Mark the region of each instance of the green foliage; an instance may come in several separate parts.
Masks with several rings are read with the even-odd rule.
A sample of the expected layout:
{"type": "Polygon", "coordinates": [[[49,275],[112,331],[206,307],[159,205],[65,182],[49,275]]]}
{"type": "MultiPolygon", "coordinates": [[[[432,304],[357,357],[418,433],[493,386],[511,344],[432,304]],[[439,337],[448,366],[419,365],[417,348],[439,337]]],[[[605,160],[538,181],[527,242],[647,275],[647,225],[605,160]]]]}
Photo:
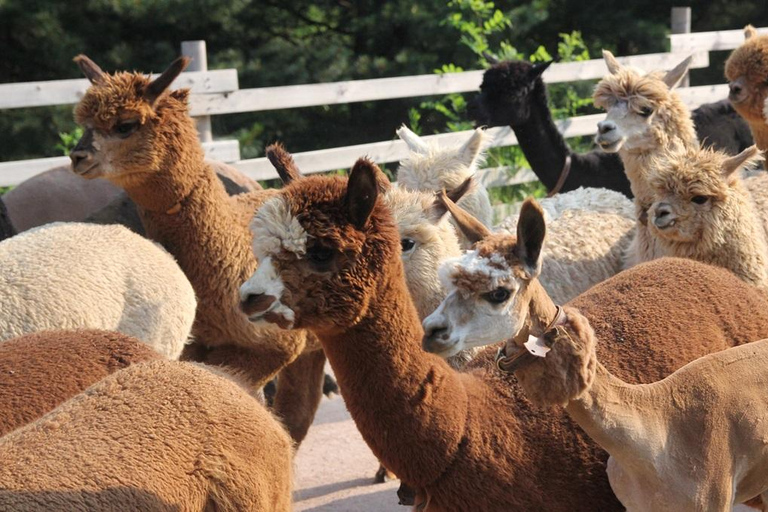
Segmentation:
{"type": "Polygon", "coordinates": [[[56,144],[55,148],[60,151],[64,156],[68,156],[75,147],[83,135],[83,129],[78,126],[70,132],[59,132],[60,143],[56,144]]]}

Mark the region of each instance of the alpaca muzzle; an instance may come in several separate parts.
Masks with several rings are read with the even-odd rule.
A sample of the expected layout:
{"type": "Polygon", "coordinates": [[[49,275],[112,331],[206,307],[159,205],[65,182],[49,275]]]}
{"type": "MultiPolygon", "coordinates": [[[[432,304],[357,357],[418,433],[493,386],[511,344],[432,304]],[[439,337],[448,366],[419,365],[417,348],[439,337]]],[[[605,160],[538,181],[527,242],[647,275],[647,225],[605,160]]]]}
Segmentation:
{"type": "Polygon", "coordinates": [[[71,162],[73,172],[81,176],[86,176],[98,165],[94,160],[94,155],[95,149],[93,145],[93,129],[86,129],[83,135],[69,155],[71,162]]]}
{"type": "Polygon", "coordinates": [[[653,222],[656,227],[660,229],[665,229],[674,226],[676,222],[677,216],[673,213],[670,205],[666,203],[659,203],[654,209],[654,217],[653,222]]]}
{"type": "Polygon", "coordinates": [[[729,93],[728,97],[729,101],[733,104],[738,104],[744,102],[749,96],[745,77],[742,76],[733,81],[729,83],[729,93]]]}
{"type": "Polygon", "coordinates": [[[277,299],[276,297],[264,294],[248,294],[240,303],[240,310],[249,317],[258,315],[262,315],[267,312],[277,299]]]}

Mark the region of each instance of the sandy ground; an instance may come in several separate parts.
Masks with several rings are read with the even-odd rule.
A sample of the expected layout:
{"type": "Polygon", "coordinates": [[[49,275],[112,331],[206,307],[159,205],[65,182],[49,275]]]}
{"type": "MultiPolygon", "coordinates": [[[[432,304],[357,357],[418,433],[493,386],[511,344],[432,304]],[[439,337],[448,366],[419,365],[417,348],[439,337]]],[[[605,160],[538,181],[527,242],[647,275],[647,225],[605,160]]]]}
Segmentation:
{"type": "MultiPolygon", "coordinates": [[[[409,512],[409,507],[399,506],[396,492],[399,485],[397,481],[380,484],[371,484],[379,464],[361,437],[347,411],[341,396],[330,399],[324,397],[313,424],[295,459],[295,511],[354,512],[409,512]]],[[[755,510],[739,505],[733,512],[750,512],[755,510]]]]}

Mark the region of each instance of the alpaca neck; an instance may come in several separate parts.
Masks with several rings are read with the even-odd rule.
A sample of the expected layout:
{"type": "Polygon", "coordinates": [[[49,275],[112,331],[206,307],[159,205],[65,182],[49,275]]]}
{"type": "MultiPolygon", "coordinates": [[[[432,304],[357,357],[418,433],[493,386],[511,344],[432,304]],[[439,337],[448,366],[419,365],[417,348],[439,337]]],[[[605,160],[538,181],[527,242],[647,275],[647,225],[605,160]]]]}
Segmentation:
{"type": "Polygon", "coordinates": [[[555,187],[567,157],[571,152],[562,136],[553,122],[550,111],[547,105],[543,82],[538,79],[530,103],[530,115],[526,121],[517,125],[510,124],[518,140],[519,145],[534,172],[543,184],[550,190],[555,187]]]}
{"type": "Polygon", "coordinates": [[[768,151],[768,124],[764,119],[760,119],[758,123],[748,119],[748,121],[753,137],[755,143],[761,151],[765,152],[768,151]]]}
{"type": "Polygon", "coordinates": [[[468,406],[466,393],[457,374],[440,358],[421,350],[422,331],[420,322],[405,285],[402,263],[398,258],[382,271],[376,292],[359,322],[346,331],[316,332],[335,374],[348,409],[365,440],[382,463],[412,486],[423,486],[434,482],[446,469],[459,449],[464,432],[468,406]]]}
{"type": "Polygon", "coordinates": [[[527,334],[539,337],[543,335],[548,326],[550,326],[557,313],[557,307],[541,284],[538,279],[533,279],[527,284],[526,293],[529,297],[528,317],[526,323],[527,334]]]}
{"type": "Polygon", "coordinates": [[[657,388],[666,386],[662,382],[649,385],[630,385],[615,377],[598,361],[594,381],[584,394],[568,403],[565,408],[568,413],[590,437],[625,467],[652,463],[655,454],[664,449],[663,425],[658,421],[660,412],[665,408],[657,388]]]}

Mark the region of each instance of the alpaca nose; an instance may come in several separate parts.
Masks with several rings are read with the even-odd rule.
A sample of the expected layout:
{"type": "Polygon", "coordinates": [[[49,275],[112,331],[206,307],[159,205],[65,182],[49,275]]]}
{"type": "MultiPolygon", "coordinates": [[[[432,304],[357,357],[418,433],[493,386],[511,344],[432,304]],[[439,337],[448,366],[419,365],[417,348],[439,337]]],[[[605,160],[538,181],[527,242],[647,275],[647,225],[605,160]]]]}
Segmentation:
{"type": "Polygon", "coordinates": [[[242,312],[248,316],[266,312],[269,308],[276,300],[274,296],[261,293],[262,294],[249,294],[243,297],[240,303],[240,308],[242,312]]]}
{"type": "Polygon", "coordinates": [[[666,203],[661,203],[656,206],[655,210],[655,214],[654,223],[658,228],[663,229],[673,225],[675,221],[676,217],[673,213],[670,205],[666,203]]]}
{"type": "Polygon", "coordinates": [[[84,163],[90,160],[91,154],[89,151],[81,150],[72,150],[69,155],[71,160],[73,169],[75,170],[84,163]]]}
{"type": "Polygon", "coordinates": [[[729,83],[729,100],[734,103],[738,103],[744,101],[748,95],[745,85],[745,80],[743,77],[739,77],[739,78],[729,83]]]}
{"type": "Polygon", "coordinates": [[[427,327],[422,341],[422,348],[427,352],[434,352],[438,351],[441,344],[449,339],[448,329],[444,326],[433,326],[431,327],[427,327]]]}
{"type": "Polygon", "coordinates": [[[602,121],[598,123],[598,133],[601,135],[605,135],[617,129],[616,125],[613,121],[609,121],[605,120],[607,121],[602,121]]]}

